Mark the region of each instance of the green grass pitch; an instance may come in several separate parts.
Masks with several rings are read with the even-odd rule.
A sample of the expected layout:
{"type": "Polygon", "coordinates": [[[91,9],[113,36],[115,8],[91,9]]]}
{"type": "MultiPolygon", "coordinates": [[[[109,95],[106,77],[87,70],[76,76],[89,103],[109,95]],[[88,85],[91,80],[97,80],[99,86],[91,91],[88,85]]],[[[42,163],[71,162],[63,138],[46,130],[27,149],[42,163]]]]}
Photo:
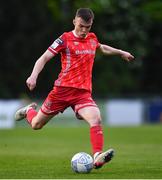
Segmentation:
{"type": "Polygon", "coordinates": [[[72,171],[70,165],[71,157],[76,153],[82,151],[89,153],[91,153],[89,138],[89,130],[88,126],[71,128],[48,126],[39,131],[35,131],[29,128],[21,127],[10,130],[0,130],[0,179],[55,179],[110,179],[134,179],[138,178],[143,179],[151,179],[162,178],[162,124],[150,126],[152,125],[136,127],[104,127],[105,141],[104,149],[112,147],[115,149],[116,154],[113,160],[102,168],[98,170],[92,170],[92,172],[88,174],[77,174],[72,171]]]}

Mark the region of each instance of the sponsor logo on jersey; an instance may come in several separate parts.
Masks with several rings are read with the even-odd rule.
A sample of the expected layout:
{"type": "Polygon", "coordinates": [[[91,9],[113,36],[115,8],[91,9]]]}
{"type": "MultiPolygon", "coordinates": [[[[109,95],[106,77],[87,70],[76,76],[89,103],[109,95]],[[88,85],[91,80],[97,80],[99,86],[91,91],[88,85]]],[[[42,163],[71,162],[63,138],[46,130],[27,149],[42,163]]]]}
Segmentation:
{"type": "Polygon", "coordinates": [[[76,55],[85,54],[95,54],[95,50],[90,50],[86,49],[88,50],[76,50],[75,53],[76,55]]]}

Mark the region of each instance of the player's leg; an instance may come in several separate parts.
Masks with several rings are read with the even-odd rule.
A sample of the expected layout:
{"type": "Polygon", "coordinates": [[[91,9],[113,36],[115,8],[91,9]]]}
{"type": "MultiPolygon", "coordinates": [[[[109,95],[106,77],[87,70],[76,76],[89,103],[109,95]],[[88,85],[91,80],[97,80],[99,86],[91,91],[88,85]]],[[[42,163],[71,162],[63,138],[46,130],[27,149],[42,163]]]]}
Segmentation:
{"type": "Polygon", "coordinates": [[[103,145],[104,141],[103,132],[101,124],[101,119],[100,112],[98,108],[99,107],[87,106],[89,107],[85,107],[78,110],[78,114],[86,121],[87,121],[90,126],[90,138],[92,146],[92,151],[94,155],[97,152],[101,152],[103,149],[103,145]]]}
{"type": "Polygon", "coordinates": [[[52,115],[48,115],[47,113],[47,115],[41,112],[41,110],[37,111],[39,112],[36,111],[37,105],[36,103],[32,103],[16,111],[15,116],[15,120],[18,121],[22,120],[22,119],[26,118],[27,122],[30,124],[33,129],[38,130],[36,129],[40,129],[54,116],[52,115]]]}
{"type": "Polygon", "coordinates": [[[102,152],[103,148],[104,139],[103,134],[103,132],[101,124],[101,119],[100,112],[98,108],[99,107],[87,106],[89,107],[85,107],[78,110],[78,114],[86,121],[87,121],[90,126],[90,139],[91,141],[93,154],[95,154],[97,152],[102,152]]]}
{"type": "Polygon", "coordinates": [[[69,90],[68,88],[54,87],[53,90],[52,89],[43,103],[39,111],[37,113],[36,108],[37,107],[36,103],[32,103],[18,110],[15,114],[15,120],[19,121],[20,120],[26,118],[27,122],[30,124],[33,129],[40,129],[53,117],[60,112],[62,112],[69,106],[66,100],[68,98],[69,90]]]}
{"type": "Polygon", "coordinates": [[[55,116],[53,115],[48,115],[44,114],[40,109],[38,112],[35,113],[34,111],[36,110],[32,110],[32,109],[28,111],[27,116],[27,120],[31,126],[32,128],[32,129],[36,130],[40,129],[53,117],[55,116]]]}
{"type": "Polygon", "coordinates": [[[92,150],[94,155],[94,168],[96,168],[97,169],[102,167],[103,165],[111,160],[114,154],[114,150],[112,149],[110,149],[104,152],[102,152],[103,148],[104,141],[103,132],[101,124],[101,117],[99,108],[94,106],[89,106],[82,108],[78,110],[78,114],[86,121],[87,121],[90,126],[90,138],[92,146],[92,150]]]}

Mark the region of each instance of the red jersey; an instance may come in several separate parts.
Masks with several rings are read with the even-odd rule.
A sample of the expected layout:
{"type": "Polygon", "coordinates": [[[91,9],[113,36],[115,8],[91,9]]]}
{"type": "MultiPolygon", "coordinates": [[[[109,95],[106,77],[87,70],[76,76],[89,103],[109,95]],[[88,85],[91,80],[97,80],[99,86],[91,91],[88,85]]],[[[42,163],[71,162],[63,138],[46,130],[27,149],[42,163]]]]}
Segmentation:
{"type": "Polygon", "coordinates": [[[69,31],[71,32],[66,32],[61,36],[53,42],[53,44],[47,49],[49,50],[55,55],[59,53],[61,53],[61,58],[62,68],[57,80],[55,82],[55,86],[72,87],[81,89],[85,89],[91,91],[92,91],[92,70],[95,56],[96,50],[100,45],[95,34],[93,33],[88,33],[86,37],[84,38],[79,38],[74,35],[73,31],[69,31]]]}

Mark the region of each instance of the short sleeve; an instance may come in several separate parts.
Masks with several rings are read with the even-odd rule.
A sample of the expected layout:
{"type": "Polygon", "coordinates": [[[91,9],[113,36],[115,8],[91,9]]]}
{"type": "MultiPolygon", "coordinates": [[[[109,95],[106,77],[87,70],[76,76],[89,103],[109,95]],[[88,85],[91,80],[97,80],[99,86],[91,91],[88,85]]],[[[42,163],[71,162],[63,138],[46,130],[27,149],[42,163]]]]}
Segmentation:
{"type": "Polygon", "coordinates": [[[95,33],[91,32],[93,33],[90,33],[90,38],[94,39],[92,40],[96,42],[95,43],[96,49],[100,47],[100,42],[99,42],[97,37],[95,33]]]}
{"type": "Polygon", "coordinates": [[[66,38],[64,34],[62,35],[54,41],[51,45],[52,46],[49,46],[48,50],[52,52],[52,53],[56,55],[57,54],[65,49],[66,45],[66,38]]]}
{"type": "Polygon", "coordinates": [[[100,47],[100,43],[96,35],[94,33],[96,42],[96,48],[99,48],[100,47]]]}

